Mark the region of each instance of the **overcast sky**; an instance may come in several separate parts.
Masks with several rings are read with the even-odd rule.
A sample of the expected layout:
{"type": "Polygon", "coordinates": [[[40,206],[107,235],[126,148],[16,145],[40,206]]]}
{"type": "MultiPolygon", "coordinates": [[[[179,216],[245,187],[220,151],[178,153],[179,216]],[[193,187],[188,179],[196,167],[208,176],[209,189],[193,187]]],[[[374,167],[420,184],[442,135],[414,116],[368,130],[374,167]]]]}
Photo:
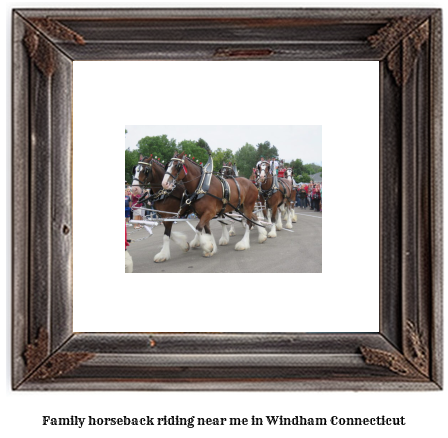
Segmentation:
{"type": "Polygon", "coordinates": [[[202,137],[214,151],[218,148],[231,149],[234,153],[247,143],[255,146],[268,140],[272,146],[276,146],[279,153],[279,158],[288,161],[299,157],[305,163],[314,163],[322,165],[322,129],[321,125],[307,126],[292,126],[270,125],[249,126],[245,125],[237,126],[227,126],[223,125],[217,126],[205,125],[201,126],[173,125],[157,126],[127,125],[125,148],[135,149],[138,141],[147,136],[156,136],[166,134],[169,139],[175,139],[178,144],[183,140],[197,140],[202,137]]]}

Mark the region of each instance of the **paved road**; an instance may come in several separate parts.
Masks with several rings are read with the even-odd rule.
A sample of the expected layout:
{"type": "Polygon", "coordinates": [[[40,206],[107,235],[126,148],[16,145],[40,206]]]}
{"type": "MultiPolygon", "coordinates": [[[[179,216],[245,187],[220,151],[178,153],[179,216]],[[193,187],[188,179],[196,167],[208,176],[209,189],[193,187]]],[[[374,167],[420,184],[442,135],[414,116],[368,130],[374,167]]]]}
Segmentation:
{"type": "MultiPolygon", "coordinates": [[[[284,230],[278,231],[276,238],[269,238],[262,244],[258,244],[258,232],[253,229],[250,235],[250,249],[243,251],[234,251],[235,243],[243,238],[244,231],[242,225],[237,222],[235,228],[236,236],[231,237],[228,246],[218,246],[218,252],[211,258],[202,257],[202,249],[191,249],[185,254],[175,242],[170,242],[171,259],[162,263],[156,263],[152,260],[162,247],[163,225],[158,226],[153,228],[153,236],[144,240],[140,240],[148,235],[147,231],[143,229],[136,231],[128,226],[128,238],[134,239],[128,249],[133,259],[135,273],[234,273],[322,273],[322,213],[313,212],[296,207],[297,223],[293,224],[292,232],[284,230]]],[[[172,227],[174,231],[186,233],[189,243],[194,237],[194,231],[185,223],[179,222],[172,227]]],[[[211,229],[217,243],[221,235],[222,226],[216,221],[212,221],[211,229]]],[[[195,227],[198,219],[194,219],[189,222],[195,227]]]]}

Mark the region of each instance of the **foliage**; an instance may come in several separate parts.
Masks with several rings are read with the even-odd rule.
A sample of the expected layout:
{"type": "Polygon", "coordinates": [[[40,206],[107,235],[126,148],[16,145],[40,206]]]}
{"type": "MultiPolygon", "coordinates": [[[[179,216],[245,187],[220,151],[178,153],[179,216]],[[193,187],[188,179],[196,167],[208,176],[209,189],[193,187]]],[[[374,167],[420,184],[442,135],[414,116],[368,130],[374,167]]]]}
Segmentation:
{"type": "Polygon", "coordinates": [[[198,160],[198,163],[206,163],[208,159],[208,155],[207,150],[200,146],[199,146],[197,141],[188,140],[184,140],[179,143],[178,148],[178,152],[184,152],[189,155],[191,159],[198,160]]]}
{"type": "Polygon", "coordinates": [[[295,159],[289,163],[289,167],[293,168],[294,174],[296,177],[304,172],[304,165],[302,160],[300,159],[295,159]]]}
{"type": "Polygon", "coordinates": [[[269,159],[273,156],[279,157],[278,156],[279,154],[277,149],[275,146],[271,146],[269,141],[264,141],[266,142],[257,144],[257,158],[254,163],[254,166],[258,160],[263,156],[265,159],[269,159]]]}
{"type": "Polygon", "coordinates": [[[170,160],[174,154],[176,147],[176,141],[173,139],[169,140],[165,134],[160,136],[144,137],[137,144],[139,153],[140,153],[144,156],[150,156],[151,154],[162,162],[166,162],[170,160]]]}
{"type": "Polygon", "coordinates": [[[230,162],[234,163],[235,161],[235,157],[232,150],[228,149],[224,150],[220,148],[217,149],[217,150],[212,153],[212,155],[214,162],[215,171],[218,171],[221,167],[223,162],[227,162],[226,163],[230,162]]]}
{"type": "Polygon", "coordinates": [[[297,175],[296,173],[294,176],[295,181],[299,183],[300,182],[309,184],[311,178],[310,177],[308,173],[304,172],[302,173],[297,175]]]}
{"type": "Polygon", "coordinates": [[[134,167],[137,163],[139,158],[139,151],[137,150],[133,150],[132,152],[129,148],[125,150],[125,180],[126,180],[128,184],[132,185],[133,180],[132,171],[133,165],[134,167]]]}
{"type": "MultiPolygon", "coordinates": [[[[262,156],[267,159],[273,156],[279,156],[279,152],[275,146],[271,145],[269,141],[257,144],[256,147],[248,143],[238,149],[235,155],[230,148],[224,150],[220,148],[213,151],[205,140],[201,138],[197,140],[183,140],[176,144],[176,139],[168,139],[167,135],[161,135],[159,136],[145,137],[138,141],[136,150],[125,149],[125,178],[128,183],[132,185],[132,167],[136,165],[139,160],[139,155],[156,157],[162,162],[166,163],[177,153],[184,152],[197,162],[205,164],[207,162],[210,152],[214,161],[214,171],[218,171],[221,167],[223,162],[229,162],[236,163],[240,175],[249,178],[253,168],[262,156]]],[[[302,182],[309,183],[311,174],[322,172],[322,167],[312,163],[304,164],[301,158],[297,158],[285,164],[289,167],[293,167],[296,182],[302,182]]]]}
{"type": "Polygon", "coordinates": [[[322,167],[317,165],[318,164],[310,163],[304,166],[307,173],[311,175],[314,174],[318,173],[322,171],[322,167]]]}
{"type": "Polygon", "coordinates": [[[239,175],[244,177],[249,178],[252,173],[252,170],[258,160],[257,157],[257,149],[252,145],[247,142],[244,146],[239,149],[235,154],[235,158],[239,175]]]}
{"type": "Polygon", "coordinates": [[[201,138],[199,138],[197,142],[197,146],[198,146],[203,149],[205,149],[208,154],[211,155],[212,153],[212,151],[210,147],[206,141],[201,138]]]}

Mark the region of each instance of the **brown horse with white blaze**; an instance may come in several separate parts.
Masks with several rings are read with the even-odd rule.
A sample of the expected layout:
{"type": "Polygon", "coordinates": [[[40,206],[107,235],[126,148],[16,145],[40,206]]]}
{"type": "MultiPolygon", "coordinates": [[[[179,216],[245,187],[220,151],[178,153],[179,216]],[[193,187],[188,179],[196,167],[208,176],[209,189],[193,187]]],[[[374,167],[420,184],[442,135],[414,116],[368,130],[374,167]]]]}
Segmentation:
{"type": "MultiPolygon", "coordinates": [[[[154,193],[149,197],[154,208],[160,212],[158,213],[162,218],[166,219],[174,217],[179,211],[184,187],[179,184],[170,194],[162,189],[162,182],[165,171],[164,166],[157,160],[151,157],[144,157],[140,155],[139,161],[133,170],[133,186],[141,196],[143,194],[142,187],[150,186],[154,193]]],[[[185,235],[182,233],[172,231],[173,221],[163,221],[164,227],[163,245],[161,251],[155,255],[154,262],[163,262],[170,259],[170,239],[179,245],[184,252],[188,251],[190,246],[185,235]]],[[[185,207],[180,213],[180,215],[185,214],[187,209],[185,207]]]]}
{"type": "MultiPolygon", "coordinates": [[[[270,224],[271,222],[270,217],[268,214],[268,210],[267,210],[265,201],[259,192],[259,195],[257,201],[256,206],[258,210],[258,218],[261,220],[265,220],[270,224]]],[[[249,179],[257,188],[258,190],[259,182],[259,175],[258,170],[257,168],[253,168],[252,173],[249,178],[249,179]]]]}
{"type": "MultiPolygon", "coordinates": [[[[236,170],[236,166],[234,163],[233,167],[231,162],[223,162],[223,167],[219,170],[218,174],[224,178],[233,178],[238,176],[236,170]]],[[[227,230],[226,225],[222,224],[223,228],[223,233],[218,245],[227,245],[229,241],[229,237],[237,235],[236,234],[233,222],[230,226],[229,230],[227,230]]]]}
{"type": "MultiPolygon", "coordinates": [[[[274,178],[270,171],[270,163],[265,161],[260,163],[258,167],[260,184],[260,193],[266,202],[266,206],[271,210],[271,218],[272,226],[268,236],[273,238],[277,236],[276,231],[283,229],[281,217],[277,209],[285,202],[289,204],[292,192],[292,183],[284,178],[278,178],[279,186],[274,186],[274,178]]],[[[291,215],[288,208],[285,228],[289,229],[292,228],[291,215]]]]}
{"type": "Polygon", "coordinates": [[[297,187],[294,187],[295,183],[293,177],[294,173],[293,168],[289,167],[285,170],[284,179],[285,179],[291,182],[292,186],[292,191],[290,200],[289,204],[290,208],[290,212],[292,215],[292,223],[296,223],[297,221],[297,216],[294,209],[297,197],[297,187]]]}
{"type": "Polygon", "coordinates": [[[255,186],[245,178],[238,178],[226,180],[220,180],[217,176],[213,175],[211,169],[207,170],[190,159],[185,153],[175,154],[168,164],[162,185],[166,189],[170,189],[176,181],[182,181],[189,195],[185,202],[192,205],[199,219],[196,231],[205,257],[210,257],[216,253],[217,246],[208,224],[213,218],[236,210],[249,219],[246,224],[244,237],[235,246],[235,250],[244,250],[250,248],[249,235],[254,223],[258,225],[259,243],[263,243],[267,238],[265,229],[259,225],[258,218],[253,212],[254,206],[258,196],[258,192],[255,186]],[[204,229],[205,234],[201,233],[204,229]]]}

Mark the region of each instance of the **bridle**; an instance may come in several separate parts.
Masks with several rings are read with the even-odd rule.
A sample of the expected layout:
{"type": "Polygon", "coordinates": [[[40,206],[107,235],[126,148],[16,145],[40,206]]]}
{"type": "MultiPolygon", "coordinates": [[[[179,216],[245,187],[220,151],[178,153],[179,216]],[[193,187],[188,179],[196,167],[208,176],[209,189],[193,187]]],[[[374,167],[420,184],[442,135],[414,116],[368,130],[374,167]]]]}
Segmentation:
{"type": "Polygon", "coordinates": [[[171,174],[173,173],[168,172],[168,170],[165,171],[165,175],[168,175],[172,177],[174,183],[177,181],[180,173],[180,171],[184,165],[185,161],[185,159],[183,158],[176,158],[174,157],[167,163],[166,168],[167,169],[168,169],[173,161],[178,161],[178,163],[175,167],[176,171],[177,169],[177,175],[175,176],[171,174]]]}
{"type": "Polygon", "coordinates": [[[233,171],[232,167],[225,165],[223,165],[220,171],[220,173],[223,177],[224,176],[229,172],[232,172],[233,171]]]}
{"type": "Polygon", "coordinates": [[[147,177],[152,171],[152,165],[151,161],[148,163],[143,161],[139,161],[135,167],[134,165],[133,172],[133,182],[138,181],[140,186],[144,186],[149,185],[146,182],[147,177]],[[138,178],[135,177],[135,176],[137,169],[140,175],[142,165],[146,166],[145,169],[145,182],[143,182],[138,178]]]}
{"type": "Polygon", "coordinates": [[[265,173],[265,179],[267,182],[268,176],[270,174],[266,169],[267,166],[269,166],[269,163],[265,161],[263,161],[263,162],[259,164],[258,169],[259,171],[257,181],[261,178],[261,172],[264,171],[265,173]]]}

